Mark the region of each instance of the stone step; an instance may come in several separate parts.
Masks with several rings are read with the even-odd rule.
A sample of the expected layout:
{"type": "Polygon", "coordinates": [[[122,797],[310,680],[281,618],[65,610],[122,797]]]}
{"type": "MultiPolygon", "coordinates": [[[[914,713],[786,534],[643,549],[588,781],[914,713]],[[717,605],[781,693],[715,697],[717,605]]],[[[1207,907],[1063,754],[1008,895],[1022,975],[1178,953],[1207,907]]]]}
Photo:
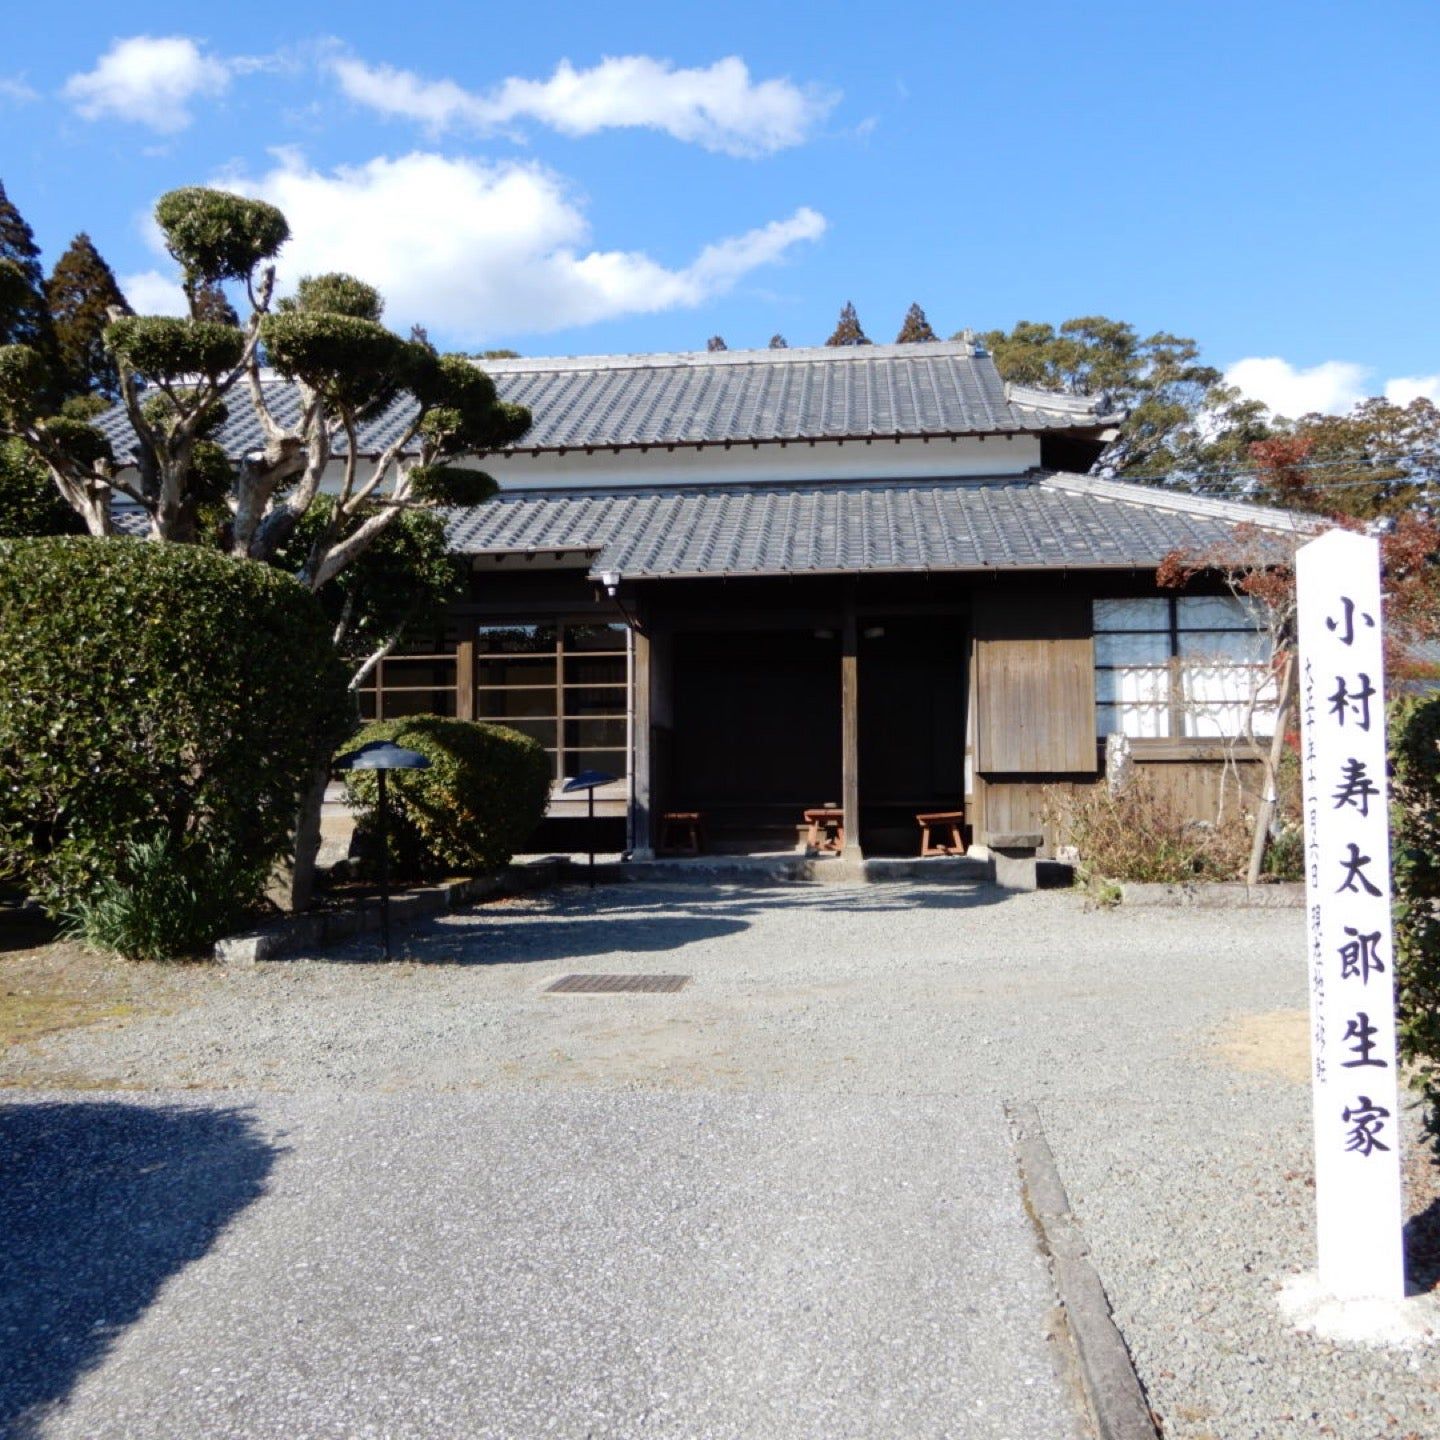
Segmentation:
{"type": "MultiPolygon", "coordinates": [[[[731,883],[862,882],[875,883],[911,881],[948,885],[990,883],[995,877],[991,861],[961,856],[938,856],[923,858],[872,858],[864,860],[862,876],[847,868],[843,856],[780,853],[771,855],[737,855],[715,854],[600,863],[595,866],[595,879],[606,882],[627,881],[658,883],[731,883]]],[[[583,883],[587,868],[583,861],[570,865],[566,878],[583,883]]]]}

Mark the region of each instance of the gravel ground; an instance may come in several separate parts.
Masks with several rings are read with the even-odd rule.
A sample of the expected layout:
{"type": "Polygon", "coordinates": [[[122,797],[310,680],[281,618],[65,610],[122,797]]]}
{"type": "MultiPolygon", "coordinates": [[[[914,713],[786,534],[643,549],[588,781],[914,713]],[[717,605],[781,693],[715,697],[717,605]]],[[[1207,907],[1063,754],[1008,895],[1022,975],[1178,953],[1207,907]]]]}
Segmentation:
{"type": "MultiPolygon", "coordinates": [[[[986,1154],[1001,1102],[1028,1098],[1038,1105],[1065,1183],[1166,1436],[1210,1440],[1327,1435],[1358,1439],[1440,1435],[1440,1385],[1434,1356],[1340,1348],[1288,1329],[1274,1304],[1280,1281],[1312,1263],[1307,1096],[1303,1076],[1303,914],[1298,911],[1088,912],[1075,894],[893,887],[746,889],[631,886],[566,890],[441,918],[412,936],[406,961],[369,965],[373,943],[236,973],[199,972],[170,1014],[134,1017],[12,1048],[0,1061],[0,1084],[89,1084],[125,1089],[227,1088],[269,1103],[343,1106],[357,1097],[446,1093],[584,1106],[655,1099],[712,1107],[716,1123],[742,1134],[749,1105],[813,1105],[870,1135],[885,1126],[865,1104],[923,1116],[946,1104],[960,1155],[971,1136],[986,1154]],[[694,977],[678,995],[546,996],[543,987],[566,972],[677,971],[694,977]]],[[[883,1427],[858,1434],[972,1433],[883,1427]]],[[[1042,1425],[994,1433],[1054,1435],[1042,1425]]]]}

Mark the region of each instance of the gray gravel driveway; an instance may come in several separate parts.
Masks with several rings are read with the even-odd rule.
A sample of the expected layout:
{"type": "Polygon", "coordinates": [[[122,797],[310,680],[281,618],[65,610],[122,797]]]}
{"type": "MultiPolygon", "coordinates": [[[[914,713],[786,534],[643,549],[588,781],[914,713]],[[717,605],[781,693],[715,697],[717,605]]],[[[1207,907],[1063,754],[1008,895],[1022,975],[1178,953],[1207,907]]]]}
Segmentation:
{"type": "MultiPolygon", "coordinates": [[[[113,1247],[103,1278],[112,1292],[154,1294],[127,1327],[115,1326],[95,1285],[80,1313],[103,1334],[66,1337],[75,1316],[53,1307],[49,1335],[14,1313],[22,1340],[42,1353],[60,1337],[94,1349],[67,1362],[96,1362],[35,1432],[48,1437],[351,1437],[693,1436],[698,1437],[1067,1436],[1077,1433],[1049,1351],[1050,1284],[1017,1199],[1006,1134],[993,1104],[975,1110],[944,1099],[593,1092],[266,1098],[246,1105],[249,1140],[269,1161],[262,1194],[234,1213],[200,1260],[147,1280],[147,1267],[186,1256],[186,1244],[132,1258],[130,1239],[172,1224],[195,1229],[190,1204],[214,1202],[196,1185],[176,1207],[145,1187],[146,1210],[124,1202],[130,1184],[124,1123],[113,1127],[107,1165],[122,1174],[99,1241],[113,1247]]],[[[224,1211],[238,1203],[230,1156],[219,1164],[224,1211]]],[[[77,1281],[69,1267],[40,1277],[58,1299],[77,1281]]],[[[20,1128],[43,1136],[47,1116],[37,1107],[20,1128]]],[[[43,1189],[73,1190],[76,1179],[52,1174],[43,1189]]],[[[206,1114],[190,1100],[168,1119],[206,1114]]],[[[154,1142],[142,1112],[142,1148],[154,1142]]],[[[90,1198],[106,1199],[113,1175],[90,1198]]]]}
{"type": "MultiPolygon", "coordinates": [[[[564,890],[439,918],[413,936],[406,959],[380,966],[371,943],[309,959],[187,977],[169,1011],[56,1035],[0,1056],[0,1084],[104,1087],[125,1116],[153,1116],[135,1152],[121,1137],[68,1208],[111,1244],[47,1245],[75,1273],[76,1313],[25,1341],[56,1360],[58,1409],[38,1411],[36,1435],[479,1436],[1073,1436],[1078,1421],[1048,1333],[1053,1299],[1021,1209],[1001,1104],[1034,1100],[1167,1440],[1440,1435],[1436,1367],[1423,1357],[1343,1349],[1292,1332],[1277,1318],[1276,1287],[1312,1261],[1300,912],[1091,912],[1075,894],[877,886],[766,889],[621,886],[564,890]],[[544,988],[567,972],[647,970],[691,975],[676,995],[559,996],[544,988]],[[104,1314],[92,1264],[113,1268],[122,1313],[104,1314]],[[114,1179],[121,1221],[109,1228],[97,1199],[114,1179]]],[[[61,1175],[32,1096],[12,1093],[11,1122],[33,1131],[37,1194],[61,1175]]],[[[32,1374],[30,1399],[51,1399],[32,1374]]]]}

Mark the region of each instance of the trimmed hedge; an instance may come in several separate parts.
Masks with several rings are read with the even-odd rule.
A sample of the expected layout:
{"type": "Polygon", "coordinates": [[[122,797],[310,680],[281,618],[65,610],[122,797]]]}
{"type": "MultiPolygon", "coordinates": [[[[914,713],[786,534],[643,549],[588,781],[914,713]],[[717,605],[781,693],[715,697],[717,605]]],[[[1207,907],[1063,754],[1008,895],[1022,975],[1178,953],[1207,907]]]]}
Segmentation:
{"type": "Polygon", "coordinates": [[[84,537],[0,542],[0,869],[17,875],[51,911],[71,911],[146,883],[154,865],[128,873],[128,857],[168,846],[221,931],[238,910],[257,901],[270,866],[287,851],[302,782],[353,721],[344,670],[333,651],[326,622],[312,594],[282,572],[197,547],[84,537]]]}
{"type": "MultiPolygon", "coordinates": [[[[346,752],[374,741],[389,740],[425,755],[432,762],[429,770],[392,772],[387,780],[389,861],[397,875],[419,878],[497,868],[506,864],[544,818],[553,764],[539,742],[508,727],[423,715],[373,723],[344,745],[346,752]]],[[[376,804],[377,789],[374,771],[351,771],[345,775],[350,802],[358,808],[357,838],[362,855],[378,855],[376,804]]]]}
{"type": "Polygon", "coordinates": [[[1427,1100],[1430,1134],[1440,1140],[1440,694],[1403,700],[1391,706],[1389,721],[1391,784],[1392,865],[1395,897],[1394,930],[1400,1057],[1414,1065],[1427,1100]]]}

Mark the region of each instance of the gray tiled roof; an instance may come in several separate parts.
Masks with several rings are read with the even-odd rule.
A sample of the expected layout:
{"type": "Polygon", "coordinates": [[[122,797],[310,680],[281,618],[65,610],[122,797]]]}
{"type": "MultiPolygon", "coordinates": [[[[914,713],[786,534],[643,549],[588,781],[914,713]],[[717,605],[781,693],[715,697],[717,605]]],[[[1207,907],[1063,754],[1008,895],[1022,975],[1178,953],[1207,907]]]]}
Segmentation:
{"type": "MultiPolygon", "coordinates": [[[[517,451],[763,442],[860,437],[891,438],[1077,430],[1093,434],[1118,418],[1104,413],[1103,402],[1006,385],[988,354],[967,341],[902,345],[484,361],[502,398],[531,408],[533,427],[514,447],[517,451]]],[[[378,453],[402,433],[414,408],[403,398],[360,428],[359,445],[364,453],[378,453]]],[[[259,447],[260,431],[242,390],[232,401],[230,418],[218,437],[233,456],[259,447]]],[[[269,404],[283,424],[295,424],[299,406],[293,387],[279,379],[266,382],[269,404]]],[[[133,440],[124,413],[116,409],[99,421],[119,455],[128,453],[133,440]]]]}
{"type": "Polygon", "coordinates": [[[1236,525],[1246,520],[1275,528],[1293,529],[1294,518],[1280,512],[1159,492],[1149,487],[1069,475],[976,479],[539,492],[506,491],[482,505],[450,513],[449,532],[453,549],[474,555],[585,551],[592,576],[611,570],[628,579],[1045,568],[1154,567],[1171,551],[1207,552],[1234,539],[1236,525]]]}

